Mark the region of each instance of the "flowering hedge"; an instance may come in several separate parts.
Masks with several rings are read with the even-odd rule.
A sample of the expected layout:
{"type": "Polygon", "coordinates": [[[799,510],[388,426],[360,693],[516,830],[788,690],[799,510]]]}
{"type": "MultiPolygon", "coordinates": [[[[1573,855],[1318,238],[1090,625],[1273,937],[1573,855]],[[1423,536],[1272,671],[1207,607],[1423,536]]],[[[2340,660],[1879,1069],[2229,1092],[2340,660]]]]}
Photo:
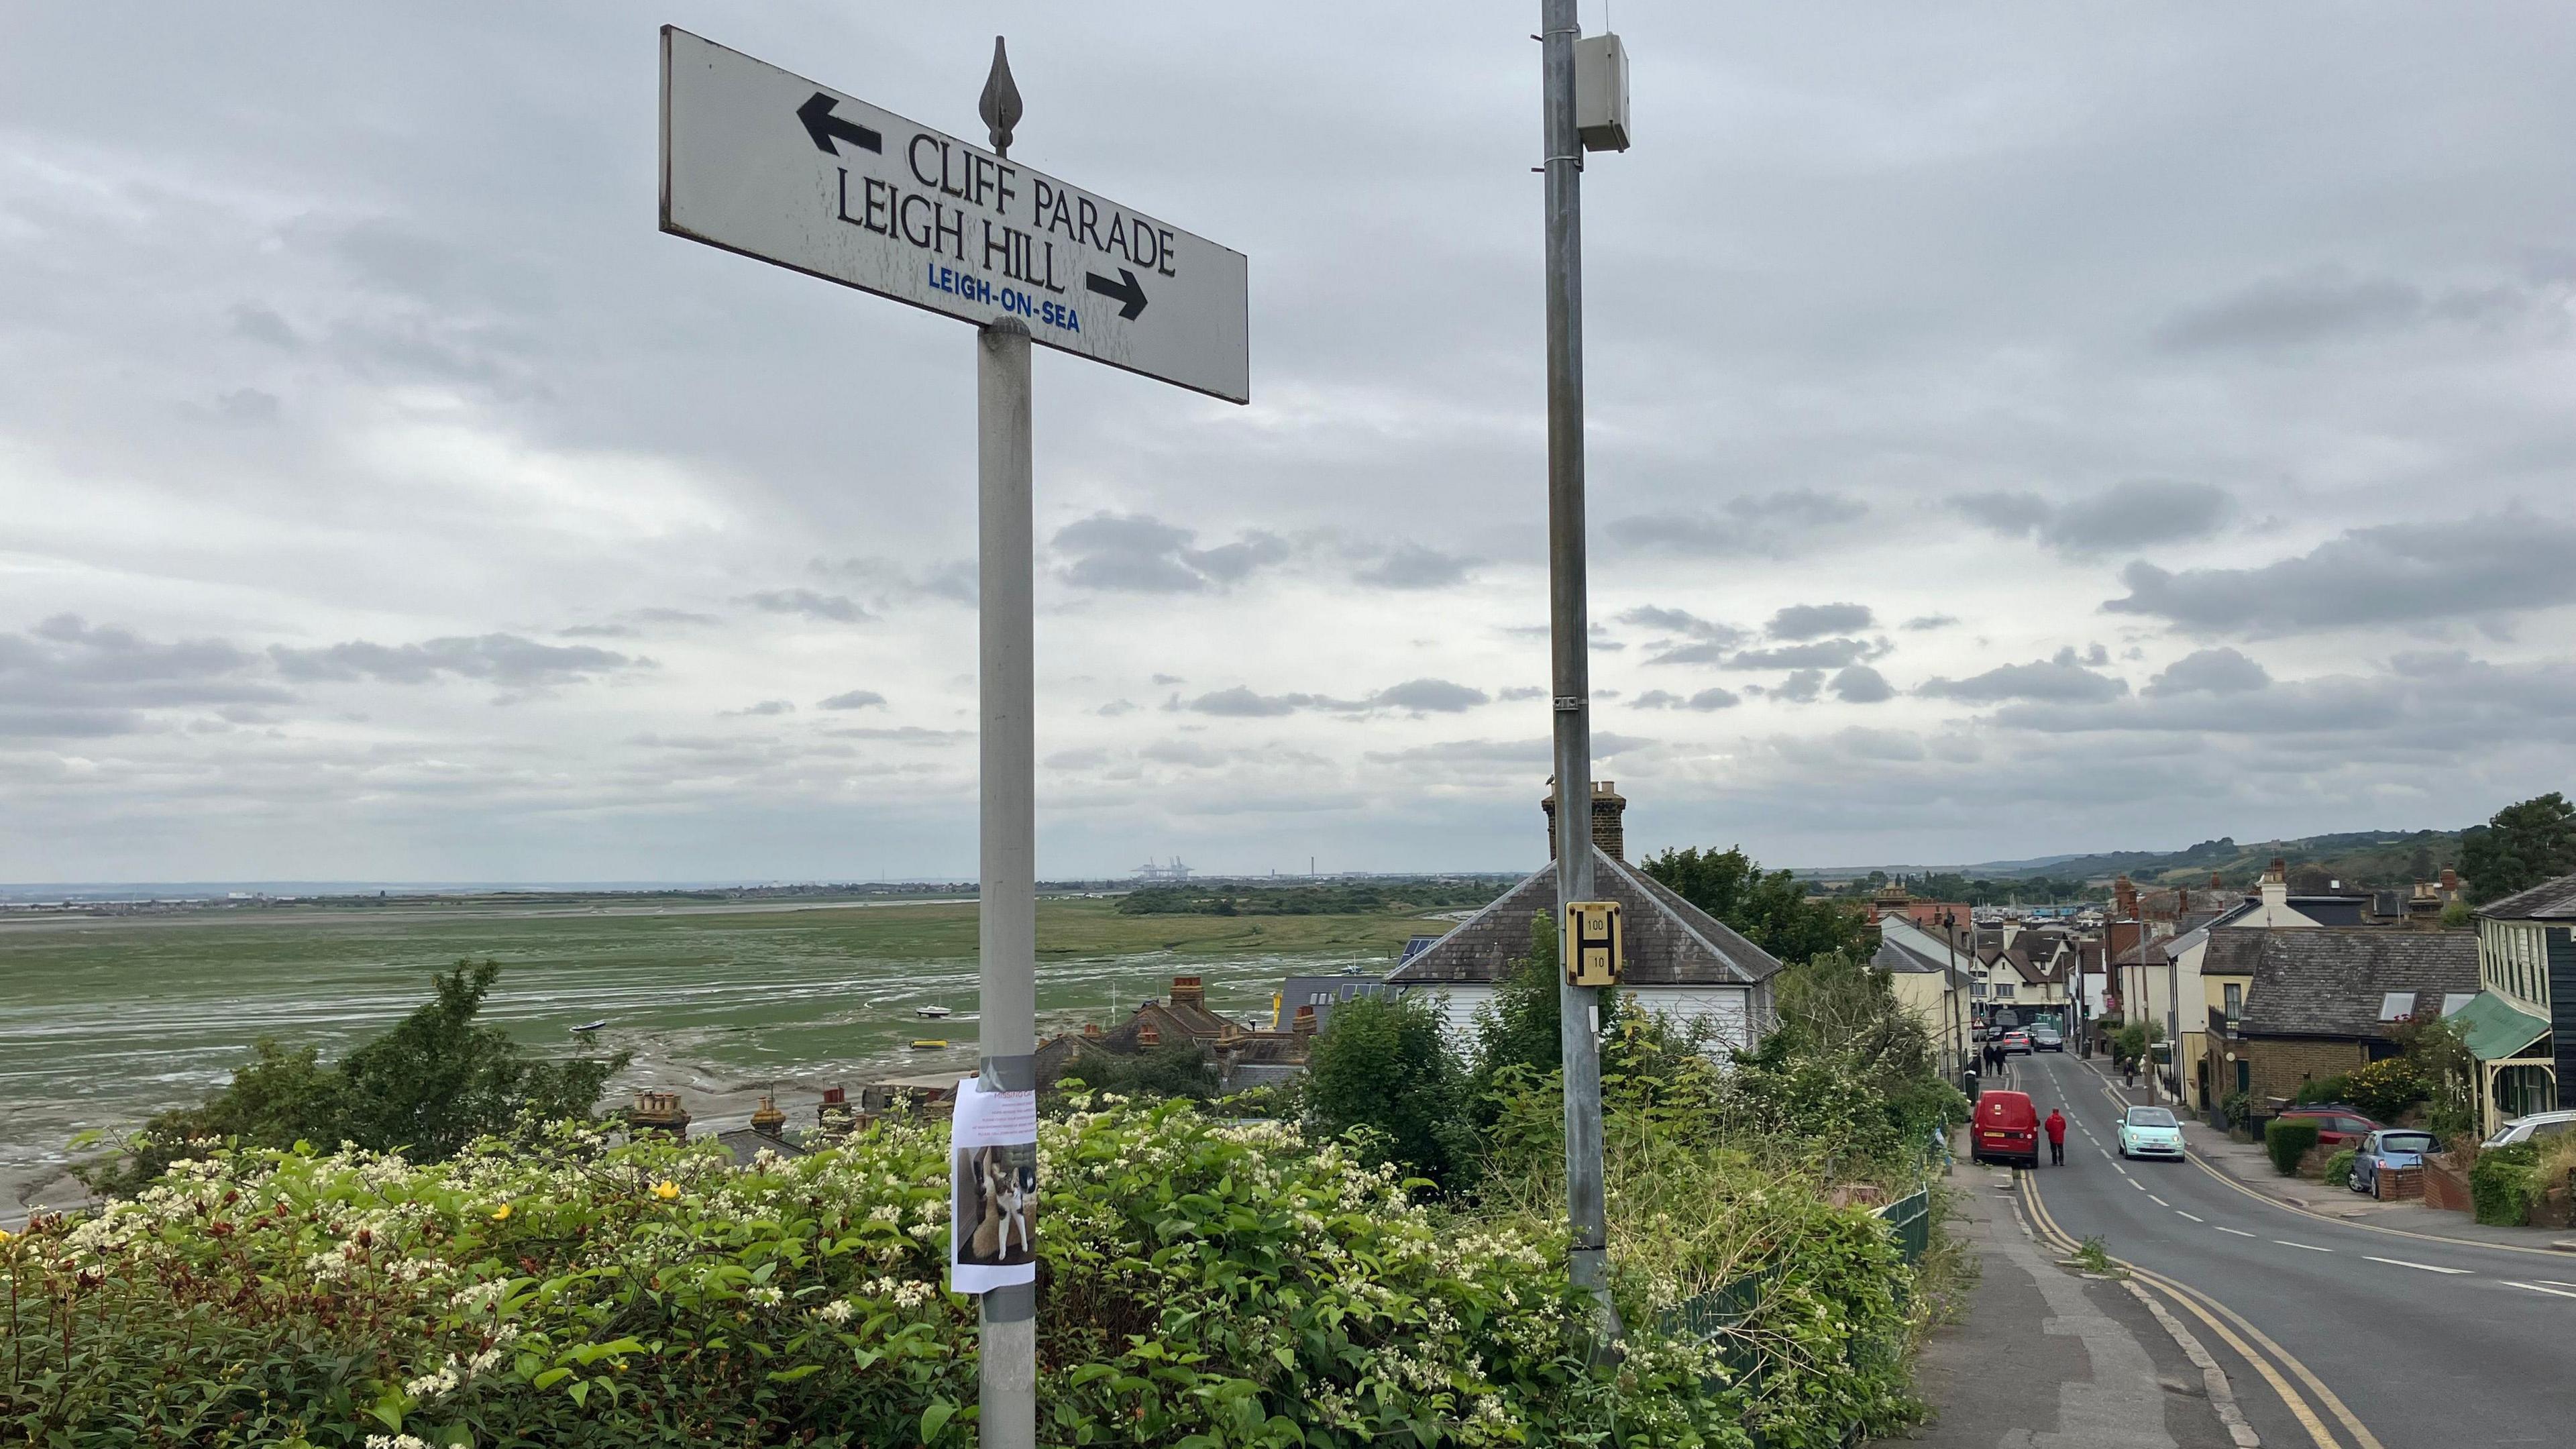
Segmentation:
{"type": "MultiPolygon", "coordinates": [[[[0,1440],[34,1444],[543,1445],[970,1443],[974,1431],[975,1337],[973,1301],[944,1292],[947,1174],[943,1128],[891,1123],[814,1157],[735,1166],[713,1147],[613,1143],[569,1126],[422,1167],[386,1155],[208,1151],[136,1198],[87,1217],[42,1219],[0,1245],[0,1440]]],[[[1412,1203],[1392,1176],[1275,1124],[1219,1124],[1178,1103],[1144,1109],[1108,1102],[1042,1128],[1041,1438],[1062,1444],[1743,1443],[1740,1401],[1708,1346],[1636,1333],[1616,1366],[1588,1366],[1558,1241],[1535,1229],[1479,1224],[1412,1203]]]]}

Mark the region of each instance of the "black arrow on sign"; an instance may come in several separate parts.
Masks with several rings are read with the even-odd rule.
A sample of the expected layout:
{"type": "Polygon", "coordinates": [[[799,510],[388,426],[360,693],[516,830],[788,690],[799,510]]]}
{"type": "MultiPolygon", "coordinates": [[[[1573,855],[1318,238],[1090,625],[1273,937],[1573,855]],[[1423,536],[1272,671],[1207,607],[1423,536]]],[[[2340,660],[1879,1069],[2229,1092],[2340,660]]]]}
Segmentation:
{"type": "Polygon", "coordinates": [[[1096,273],[1086,273],[1086,287],[1088,291],[1109,297],[1123,303],[1120,313],[1121,320],[1133,320],[1147,307],[1148,299],[1131,270],[1119,268],[1120,280],[1115,282],[1096,273]]]}
{"type": "Polygon", "coordinates": [[[846,140],[865,150],[882,154],[882,137],[877,131],[834,115],[835,99],[828,94],[817,92],[797,110],[797,116],[818,148],[829,155],[839,155],[833,139],[846,140]]]}

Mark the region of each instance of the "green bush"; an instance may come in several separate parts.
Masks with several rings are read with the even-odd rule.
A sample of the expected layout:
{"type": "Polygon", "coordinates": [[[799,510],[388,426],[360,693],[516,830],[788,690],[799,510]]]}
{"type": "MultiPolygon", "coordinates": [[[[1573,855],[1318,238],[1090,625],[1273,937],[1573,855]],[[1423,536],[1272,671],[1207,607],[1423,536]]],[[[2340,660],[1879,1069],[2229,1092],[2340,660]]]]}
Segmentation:
{"type": "MultiPolygon", "coordinates": [[[[86,1217],[41,1219],[0,1247],[13,1315],[0,1319],[0,1441],[80,1448],[141,1443],[359,1445],[373,1435],[481,1445],[957,1445],[971,1439],[977,1390],[973,1301],[944,1292],[948,1161],[940,1125],[892,1121],[823,1154],[739,1168],[710,1145],[621,1144],[569,1127],[424,1166],[380,1154],[207,1150],[137,1197],[86,1217]]],[[[1715,1346],[1638,1332],[1618,1366],[1589,1366],[1579,1346],[1587,1310],[1565,1281],[1560,1216],[1532,1223],[1453,1218],[1412,1202],[1392,1174],[1278,1124],[1219,1125],[1180,1101],[1143,1109],[1076,1100],[1073,1115],[1040,1126],[1047,1201],[1039,1237],[1042,1433],[1053,1443],[1316,1445],[1537,1442],[1741,1445],[1750,1392],[1732,1387],[1715,1346]]],[[[1807,1204],[1807,1230],[1769,1243],[1819,1293],[1867,1300],[1902,1288],[1869,1224],[1807,1204]]],[[[1817,1298],[1802,1291],[1778,1331],[1807,1357],[1782,1360],[1783,1393],[1833,1404],[1884,1393],[1846,1388],[1817,1298]]]]}
{"type": "Polygon", "coordinates": [[[2411,1108],[2431,1097],[2432,1085],[2416,1065],[2400,1056],[2367,1064],[2346,1078],[2347,1100],[2364,1114],[2382,1122],[2393,1122],[2411,1108]]]}
{"type": "Polygon", "coordinates": [[[2520,1225],[2528,1221],[2532,1207],[2538,1202],[2544,1189],[2537,1172],[2538,1156],[2534,1143],[2527,1142],[2481,1151],[2469,1173],[2474,1217],[2479,1224],[2520,1225]]]}
{"type": "Polygon", "coordinates": [[[2301,1161],[2307,1152],[2317,1146],[2320,1134],[2319,1123],[2313,1119],[2295,1118],[2275,1118],[2266,1125],[2265,1142],[2268,1153],[2278,1173],[2284,1176],[2296,1176],[2301,1161]]]}
{"type": "Polygon", "coordinates": [[[2231,1126],[2244,1124],[2250,1120],[2252,1113],[2252,1102],[2250,1092],[2239,1091],[2228,1095],[2220,1103],[2220,1111],[2231,1126]]]}
{"type": "Polygon", "coordinates": [[[2293,1099],[2295,1105],[2309,1105],[2323,1103],[2343,1103],[2349,1101],[2348,1094],[2351,1080],[2348,1075],[2340,1074],[2322,1079],[2307,1079],[2300,1084],[2293,1099]]]}
{"type": "Polygon", "coordinates": [[[2324,1184],[2332,1186],[2350,1186],[2352,1166],[2358,1153],[2352,1149],[2343,1149],[2327,1158],[2323,1166],[2321,1180],[2324,1184]]]}

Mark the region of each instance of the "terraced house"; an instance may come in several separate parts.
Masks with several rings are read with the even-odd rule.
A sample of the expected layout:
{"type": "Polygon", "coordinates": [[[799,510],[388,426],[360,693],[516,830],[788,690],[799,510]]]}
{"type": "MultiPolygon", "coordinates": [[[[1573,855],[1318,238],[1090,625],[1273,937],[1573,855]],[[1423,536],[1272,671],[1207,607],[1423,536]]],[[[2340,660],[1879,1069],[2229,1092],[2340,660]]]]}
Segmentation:
{"type": "Polygon", "coordinates": [[[2488,1131],[2507,1118],[2555,1108],[2569,1099],[2568,1083],[2576,1083],[2576,876],[2571,874],[2502,898],[2477,909],[2478,994],[2453,1015],[2466,1030],[2469,1047],[2480,1061],[2481,1108],[2488,1131]]]}

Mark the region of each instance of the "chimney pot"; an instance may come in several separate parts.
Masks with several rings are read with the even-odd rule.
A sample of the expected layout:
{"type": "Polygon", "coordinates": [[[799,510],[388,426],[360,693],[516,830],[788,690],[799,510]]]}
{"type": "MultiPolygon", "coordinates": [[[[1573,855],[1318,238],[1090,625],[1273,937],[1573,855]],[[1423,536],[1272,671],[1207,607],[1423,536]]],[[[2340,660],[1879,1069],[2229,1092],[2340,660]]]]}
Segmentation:
{"type": "Polygon", "coordinates": [[[2442,888],[2446,891],[2456,891],[2459,887],[2459,878],[2456,870],[2452,868],[2443,868],[2440,878],[2442,888]]]}
{"type": "Polygon", "coordinates": [[[1202,977],[1195,975],[1173,977],[1170,999],[1174,1006],[1186,1005],[1204,1008],[1204,998],[1202,977]]]}

